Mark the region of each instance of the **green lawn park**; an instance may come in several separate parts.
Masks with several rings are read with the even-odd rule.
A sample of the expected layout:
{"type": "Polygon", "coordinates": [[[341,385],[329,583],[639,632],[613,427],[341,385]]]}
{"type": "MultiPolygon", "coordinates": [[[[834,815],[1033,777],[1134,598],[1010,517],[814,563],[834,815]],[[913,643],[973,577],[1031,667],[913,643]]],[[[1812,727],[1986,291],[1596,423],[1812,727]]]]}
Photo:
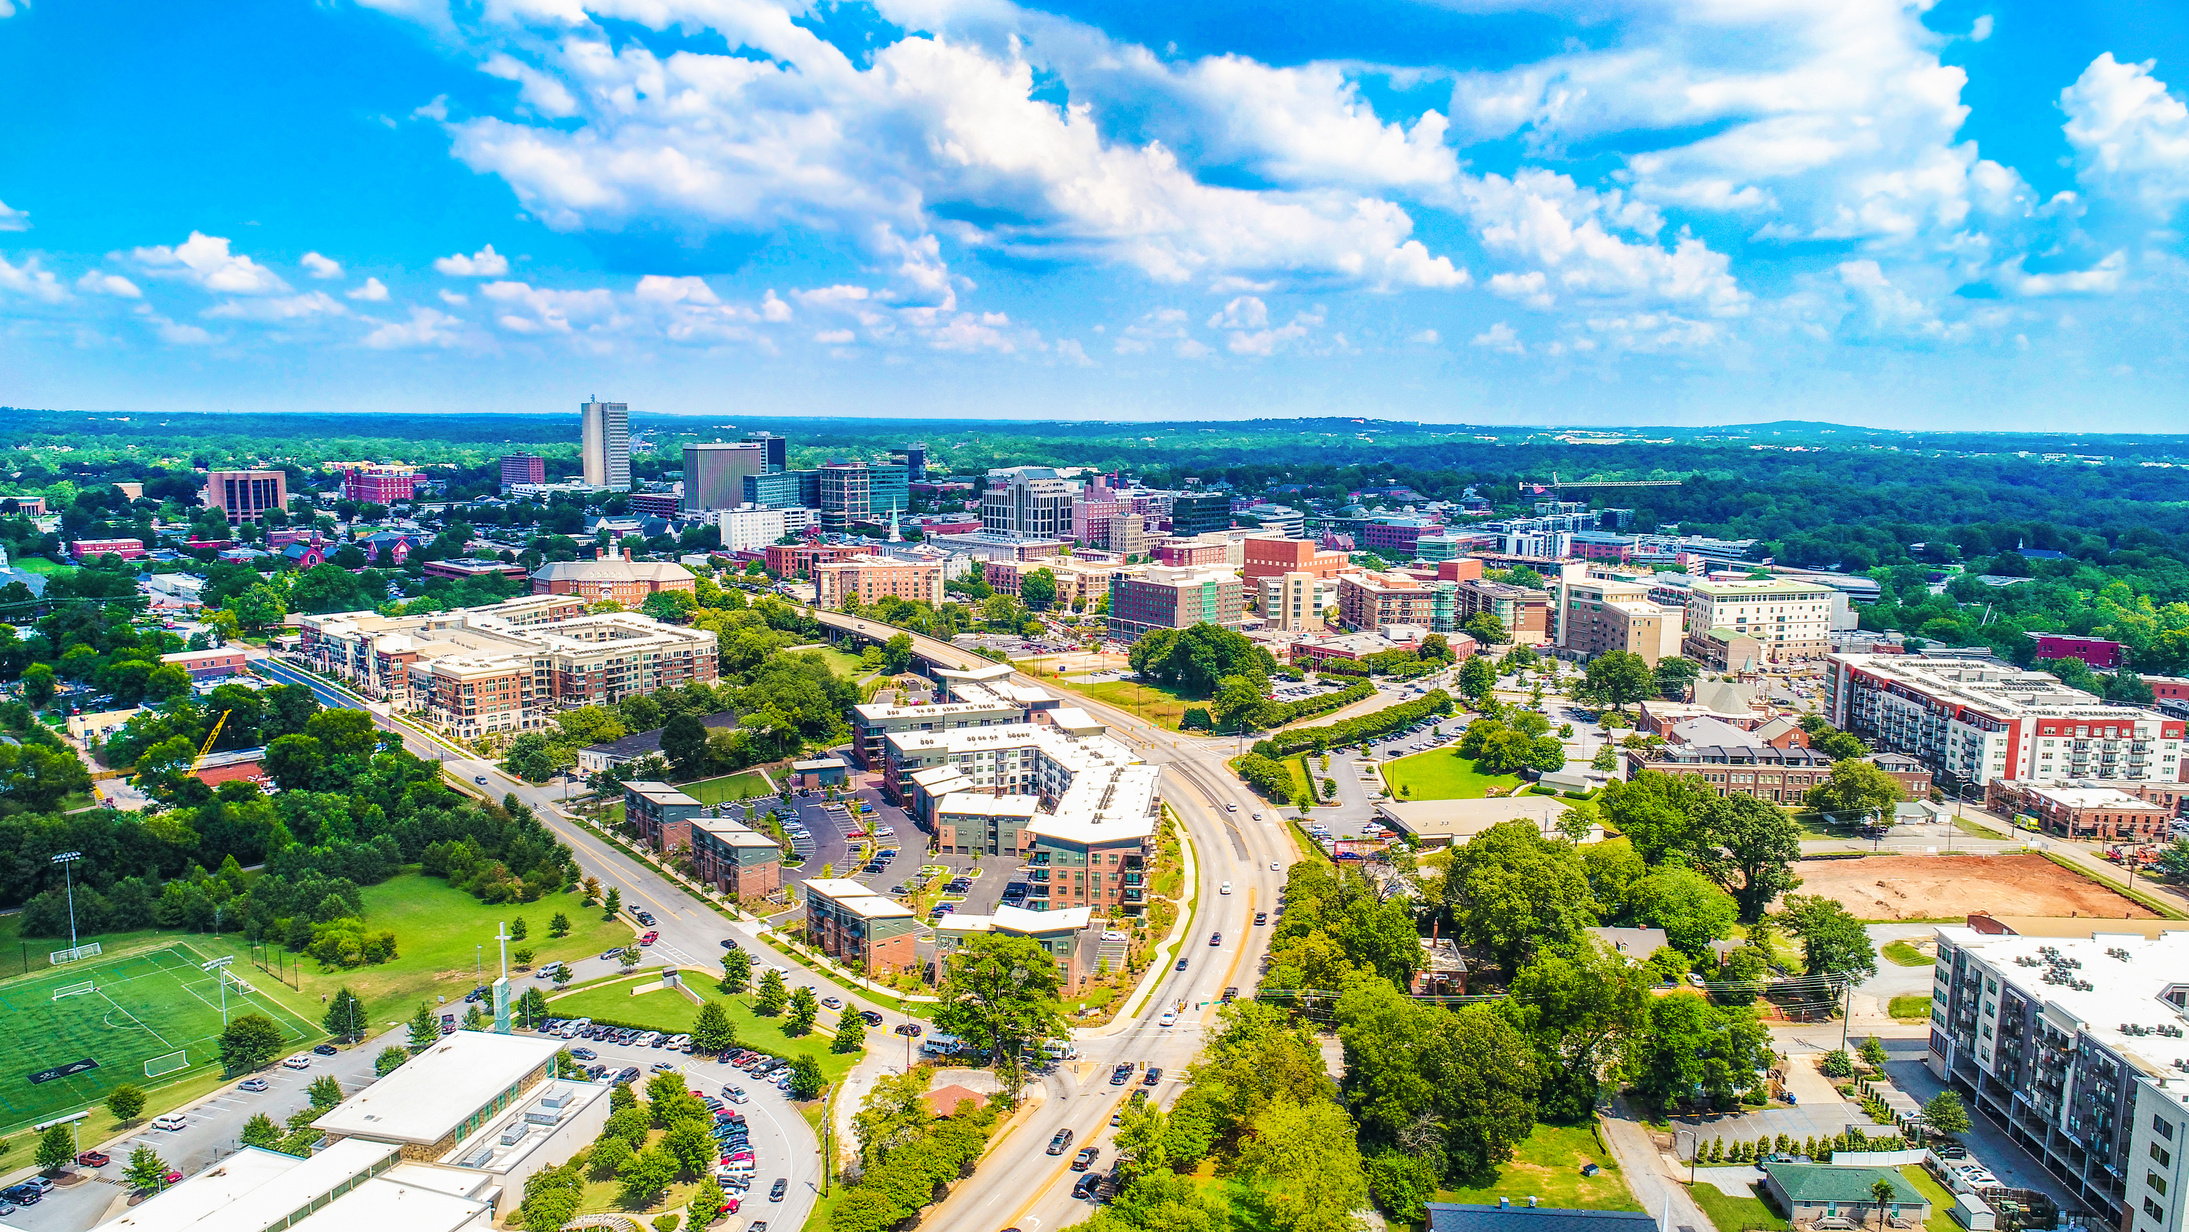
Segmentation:
{"type": "Polygon", "coordinates": [[[1527,1139],[1516,1145],[1512,1161],[1500,1169],[1494,1182],[1483,1187],[1440,1192],[1437,1201],[1494,1205],[1502,1196],[1518,1205],[1531,1195],[1550,1208],[1631,1211],[1640,1210],[1609,1151],[1600,1144],[1594,1124],[1567,1126],[1538,1124],[1527,1139]],[[1601,1170],[1592,1176],[1581,1176],[1582,1165],[1596,1163],[1601,1170]]]}
{"type": "Polygon", "coordinates": [[[1382,770],[1388,789],[1395,798],[1411,800],[1471,799],[1510,794],[1521,786],[1521,780],[1516,775],[1492,775],[1478,771],[1474,762],[1448,748],[1430,750],[1384,763],[1382,770]]]}

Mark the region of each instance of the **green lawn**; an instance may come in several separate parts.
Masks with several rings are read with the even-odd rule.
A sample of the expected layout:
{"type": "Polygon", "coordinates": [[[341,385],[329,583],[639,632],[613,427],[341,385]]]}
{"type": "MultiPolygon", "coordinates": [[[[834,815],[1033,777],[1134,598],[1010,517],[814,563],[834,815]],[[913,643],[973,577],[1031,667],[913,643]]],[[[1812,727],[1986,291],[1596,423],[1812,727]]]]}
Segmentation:
{"type": "Polygon", "coordinates": [[[748,770],[734,774],[680,785],[678,789],[705,805],[776,795],[775,791],[758,771],[748,770]]]}
{"type": "Polygon", "coordinates": [[[1930,1018],[1931,1006],[1931,998],[1926,996],[1905,995],[1893,997],[1889,1004],[1889,1015],[1897,1020],[1914,1021],[1922,1021],[1930,1018]]]}
{"type": "MultiPolygon", "coordinates": [[[[598,985],[550,999],[557,1016],[597,1018],[674,1033],[689,1032],[699,1008],[679,993],[664,989],[633,995],[635,987],[660,980],[659,973],[647,973],[598,985]]],[[[721,996],[713,988],[719,973],[686,969],[688,986],[723,1005],[735,1027],[739,1044],[786,1058],[803,1052],[815,1057],[831,1085],[840,1082],[859,1055],[830,1052],[831,1038],[818,1034],[793,1039],[782,1032],[782,1019],[762,1017],[752,1011],[749,995],[721,996]]],[[[840,1012],[823,1008],[818,1023],[833,1028],[840,1012]]],[[[868,1039],[898,1041],[869,1032],[868,1039]]],[[[794,988],[798,982],[795,973],[789,982],[794,988]]]]}
{"type": "Polygon", "coordinates": [[[1956,818],[1952,820],[1956,829],[1963,833],[1976,837],[1992,839],[2003,839],[2009,836],[1999,830],[1965,818],[1956,818]]]}
{"type": "Polygon", "coordinates": [[[1047,671],[1037,671],[1020,662],[1014,662],[1014,666],[1050,684],[1133,713],[1174,732],[1188,706],[1206,705],[1205,701],[1190,699],[1160,687],[1131,680],[1088,681],[1059,676],[1047,671]]]}
{"type": "MultiPolygon", "coordinates": [[[[408,1018],[419,1002],[443,996],[460,1009],[462,996],[478,983],[490,981],[496,972],[498,923],[524,918],[528,931],[525,942],[511,942],[512,951],[522,945],[536,949],[535,966],[555,960],[585,957],[634,940],[628,924],[602,920],[600,908],[583,908],[576,893],[559,894],[530,904],[488,905],[436,878],[409,873],[363,890],[368,929],[395,932],[398,958],[383,965],[324,971],[306,958],[294,978],[311,1003],[345,985],[363,1000],[375,1027],[408,1018]],[[570,917],[571,935],[560,940],[548,938],[549,920],[558,911],[570,917]]],[[[513,968],[513,997],[531,976],[513,968]]]]}
{"type": "Polygon", "coordinates": [[[1729,1195],[1712,1185],[1700,1182],[1690,1187],[1691,1196],[1710,1218],[1718,1232],[1743,1232],[1748,1229],[1769,1229],[1775,1232],[1784,1232],[1791,1226],[1785,1219],[1777,1215],[1750,1189],[1741,1195],[1729,1195]]]}
{"type": "Polygon", "coordinates": [[[1521,780],[1515,775],[1489,775],[1477,770],[1474,762],[1447,748],[1427,751],[1385,763],[1381,769],[1393,797],[1409,800],[1469,799],[1508,794],[1520,786],[1521,780]]]}
{"type": "Polygon", "coordinates": [[[1640,1210],[1609,1151],[1600,1144],[1593,1124],[1566,1126],[1540,1124],[1515,1149],[1513,1160],[1500,1169],[1494,1182],[1488,1186],[1439,1192],[1438,1201],[1494,1205],[1501,1195],[1519,1203],[1532,1194],[1551,1208],[1632,1211],[1640,1210]],[[1583,1177],[1579,1170],[1586,1163],[1597,1163],[1601,1169],[1594,1177],[1583,1177]]]}
{"type": "Polygon", "coordinates": [[[1934,965],[1935,960],[1932,956],[1926,955],[1906,940],[1897,940],[1887,943],[1881,950],[1882,955],[1888,960],[1897,965],[1911,967],[1929,966],[1934,965]]]}
{"type": "Polygon", "coordinates": [[[1954,1205],[1954,1198],[1921,1165],[1902,1165],[1897,1171],[1930,1203],[1930,1212],[1925,1224],[1926,1232],[1960,1232],[1960,1227],[1953,1219],[1950,1213],[1954,1205]]]}
{"type": "Polygon", "coordinates": [[[44,575],[58,575],[72,573],[77,566],[63,564],[42,557],[29,556],[18,558],[11,558],[10,564],[29,573],[44,575]]]}
{"type": "Polygon", "coordinates": [[[850,654],[823,643],[787,649],[785,654],[816,654],[822,657],[835,674],[849,678],[856,678],[865,673],[858,655],[850,654]]]}

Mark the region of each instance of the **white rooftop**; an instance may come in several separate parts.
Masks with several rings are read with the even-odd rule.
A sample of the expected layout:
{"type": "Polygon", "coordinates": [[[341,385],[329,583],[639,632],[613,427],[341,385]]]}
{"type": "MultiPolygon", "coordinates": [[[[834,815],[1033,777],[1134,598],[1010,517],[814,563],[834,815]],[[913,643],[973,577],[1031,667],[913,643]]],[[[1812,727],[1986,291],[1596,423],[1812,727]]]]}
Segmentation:
{"type": "Polygon", "coordinates": [[[284,1220],[301,1207],[389,1160],[400,1150],[393,1144],[346,1138],[305,1159],[249,1146],[98,1226],[102,1232],[258,1232],[284,1220]]]}
{"type": "Polygon", "coordinates": [[[312,1125],[325,1132],[395,1142],[431,1144],[455,1132],[464,1122],[529,1073],[549,1063],[562,1046],[560,1041],[539,1037],[460,1031],[445,1037],[385,1077],[328,1111],[312,1125]]]}
{"type": "Polygon", "coordinates": [[[1991,963],[2003,979],[2032,1001],[2079,1020],[2081,1031],[2178,1091],[2189,1086],[2189,1029],[2172,1037],[2147,1030],[2158,1025],[2189,1028],[2189,1012],[2163,998],[2189,982],[2189,931],[2170,931],[2151,937],[2136,933],[2097,933],[2087,938],[1981,934],[1965,926],[1941,926],[1937,931],[1938,940],[1991,963]],[[2081,983],[2049,982],[2043,977],[2055,966],[2055,956],[2081,964],[2066,971],[2081,983]]]}
{"type": "Polygon", "coordinates": [[[388,1232],[397,1228],[404,1232],[457,1232],[461,1229],[486,1226],[487,1204],[478,1200],[377,1177],[362,1184],[329,1205],[289,1227],[291,1232],[388,1232]]]}

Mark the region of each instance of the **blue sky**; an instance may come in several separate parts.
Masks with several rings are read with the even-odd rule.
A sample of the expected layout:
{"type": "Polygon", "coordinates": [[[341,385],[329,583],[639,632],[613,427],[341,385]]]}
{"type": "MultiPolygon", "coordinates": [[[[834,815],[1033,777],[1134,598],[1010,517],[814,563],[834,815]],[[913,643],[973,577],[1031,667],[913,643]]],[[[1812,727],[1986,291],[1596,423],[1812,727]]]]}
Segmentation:
{"type": "Polygon", "coordinates": [[[671,413],[1210,418],[1338,413],[1497,423],[1704,422],[1812,418],[1895,426],[2182,430],[2189,146],[2189,13],[2130,0],[1359,0],[1273,6],[1244,0],[909,0],[809,4],[788,0],[0,0],[0,72],[12,85],[0,152],[0,404],[153,410],[530,411],[566,409],[592,393],[671,413]]]}

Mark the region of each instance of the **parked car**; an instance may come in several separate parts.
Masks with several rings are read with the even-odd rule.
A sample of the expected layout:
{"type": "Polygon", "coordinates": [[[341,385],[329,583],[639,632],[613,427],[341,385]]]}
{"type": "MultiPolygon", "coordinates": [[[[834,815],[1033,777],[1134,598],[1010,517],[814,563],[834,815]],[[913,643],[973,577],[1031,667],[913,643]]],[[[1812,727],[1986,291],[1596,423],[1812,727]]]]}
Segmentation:
{"type": "Polygon", "coordinates": [[[338,1051],[337,1047],[331,1043],[323,1043],[312,1048],[312,1052],[318,1055],[327,1056],[337,1055],[338,1051]]]}
{"type": "Polygon", "coordinates": [[[282,1063],[283,1067],[296,1070],[308,1069],[311,1063],[309,1055],[305,1054],[298,1054],[286,1058],[282,1063]]]}
{"type": "Polygon", "coordinates": [[[239,1090],[253,1093],[266,1092],[270,1087],[268,1081],[261,1077],[252,1077],[239,1084],[239,1090]]]}
{"type": "Polygon", "coordinates": [[[94,1150],[88,1150],[77,1154],[76,1163],[81,1166],[92,1168],[104,1167],[111,1162],[111,1157],[105,1153],[94,1150]]]}

